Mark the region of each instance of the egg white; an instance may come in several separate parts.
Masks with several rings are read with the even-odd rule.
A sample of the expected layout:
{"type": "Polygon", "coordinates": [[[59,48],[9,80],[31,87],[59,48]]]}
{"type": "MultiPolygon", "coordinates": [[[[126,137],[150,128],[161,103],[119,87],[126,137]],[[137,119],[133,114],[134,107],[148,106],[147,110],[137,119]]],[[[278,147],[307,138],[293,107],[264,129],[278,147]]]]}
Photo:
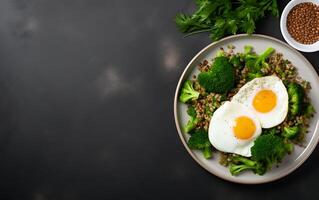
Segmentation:
{"type": "Polygon", "coordinates": [[[249,82],[244,85],[232,99],[233,102],[237,102],[242,104],[248,107],[254,111],[261,124],[261,128],[270,128],[275,126],[283,122],[287,115],[288,111],[288,95],[287,90],[284,85],[281,79],[276,76],[265,76],[267,77],[256,78],[249,82]],[[253,100],[255,96],[259,91],[264,89],[268,89],[275,93],[277,98],[276,105],[270,112],[264,113],[258,112],[253,106],[253,100]]]}
{"type": "Polygon", "coordinates": [[[251,150],[250,150],[253,145],[255,139],[260,135],[262,131],[260,123],[257,118],[253,111],[241,104],[236,102],[231,102],[227,101],[220,107],[215,111],[211,119],[208,132],[209,134],[209,139],[212,145],[217,149],[224,152],[233,153],[247,157],[251,157],[251,150]],[[233,128],[236,122],[236,118],[242,116],[246,116],[253,120],[254,124],[255,124],[256,128],[255,132],[251,138],[244,140],[239,139],[234,136],[233,128]]]}

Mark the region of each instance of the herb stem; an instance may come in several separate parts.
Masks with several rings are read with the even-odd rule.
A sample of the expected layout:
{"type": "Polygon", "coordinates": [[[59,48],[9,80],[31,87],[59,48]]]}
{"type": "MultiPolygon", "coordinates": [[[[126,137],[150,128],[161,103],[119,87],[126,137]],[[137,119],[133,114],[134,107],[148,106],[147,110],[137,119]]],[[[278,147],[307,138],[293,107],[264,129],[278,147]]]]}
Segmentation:
{"type": "Polygon", "coordinates": [[[188,37],[189,36],[201,33],[211,31],[211,28],[207,29],[204,29],[192,32],[185,35],[184,36],[184,37],[188,37]]]}

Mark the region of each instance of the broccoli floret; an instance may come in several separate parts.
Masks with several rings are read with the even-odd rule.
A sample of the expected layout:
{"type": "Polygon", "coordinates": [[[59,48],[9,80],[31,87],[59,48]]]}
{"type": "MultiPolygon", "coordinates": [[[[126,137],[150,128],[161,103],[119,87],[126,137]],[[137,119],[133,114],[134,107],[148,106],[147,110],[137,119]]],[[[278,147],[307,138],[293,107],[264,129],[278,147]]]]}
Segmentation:
{"type": "Polygon", "coordinates": [[[259,72],[254,73],[250,72],[247,74],[247,78],[249,81],[255,78],[264,77],[262,76],[264,75],[259,72]]]}
{"type": "Polygon", "coordinates": [[[239,54],[239,56],[241,59],[242,60],[246,60],[247,58],[247,56],[257,55],[253,52],[253,47],[249,45],[245,45],[247,46],[244,46],[244,52],[239,54]]]}
{"type": "Polygon", "coordinates": [[[289,113],[293,116],[300,114],[302,112],[303,106],[304,91],[302,87],[302,86],[298,85],[300,84],[295,83],[291,83],[286,87],[288,87],[289,105],[289,113]]]}
{"type": "Polygon", "coordinates": [[[205,112],[204,113],[209,116],[212,116],[213,112],[209,109],[212,109],[208,106],[205,107],[205,112]]]}
{"type": "Polygon", "coordinates": [[[199,121],[199,119],[197,117],[196,111],[194,107],[193,106],[189,106],[189,107],[187,111],[187,112],[190,117],[189,121],[187,123],[184,127],[184,132],[188,133],[195,128],[197,124],[199,121]]]}
{"type": "Polygon", "coordinates": [[[194,131],[188,141],[188,144],[189,148],[194,149],[201,150],[205,158],[208,159],[212,157],[212,146],[210,142],[208,137],[208,133],[203,129],[199,129],[194,131]]]}
{"type": "Polygon", "coordinates": [[[294,147],[293,143],[292,143],[285,141],[284,143],[287,154],[293,153],[292,152],[294,148],[294,147]]]}
{"type": "Polygon", "coordinates": [[[264,129],[262,130],[262,134],[279,134],[280,133],[280,129],[279,131],[275,126],[274,128],[264,129]]]}
{"type": "Polygon", "coordinates": [[[294,126],[292,127],[284,127],[282,135],[286,138],[289,139],[294,139],[301,131],[301,130],[300,126],[294,126]]]}
{"type": "Polygon", "coordinates": [[[249,45],[245,45],[247,46],[244,46],[244,55],[252,54],[253,50],[253,47],[249,45]]]}
{"type": "Polygon", "coordinates": [[[256,65],[259,65],[261,67],[266,64],[266,60],[275,50],[276,49],[270,47],[266,49],[262,54],[258,56],[258,58],[256,62],[256,65]]]}
{"type": "Polygon", "coordinates": [[[208,133],[203,129],[198,129],[193,132],[189,140],[188,141],[188,146],[192,149],[204,149],[206,147],[212,146],[211,145],[208,138],[208,133]]]}
{"type": "Polygon", "coordinates": [[[189,106],[187,110],[187,114],[190,116],[195,118],[197,114],[195,108],[193,106],[189,106]]]}
{"type": "Polygon", "coordinates": [[[199,121],[197,118],[190,118],[190,119],[184,127],[184,132],[188,133],[195,128],[197,124],[199,121]]]}
{"type": "Polygon", "coordinates": [[[314,115],[315,111],[314,107],[311,105],[313,104],[307,103],[307,105],[305,105],[305,108],[303,114],[307,117],[312,117],[314,115]]]}
{"type": "Polygon", "coordinates": [[[247,68],[248,66],[249,72],[255,73],[260,72],[260,70],[264,67],[268,67],[268,63],[267,65],[266,60],[274,51],[274,49],[270,47],[271,48],[267,48],[261,55],[253,54],[248,54],[245,59],[246,63],[247,68]]]}
{"type": "Polygon", "coordinates": [[[216,57],[225,57],[226,55],[225,51],[223,50],[218,50],[216,54],[216,57]]]}
{"type": "Polygon", "coordinates": [[[185,81],[185,82],[183,86],[180,94],[179,99],[181,102],[186,103],[190,100],[194,100],[198,99],[200,93],[196,91],[193,87],[193,82],[189,80],[185,81]]]}
{"type": "Polygon", "coordinates": [[[254,142],[254,146],[251,148],[252,158],[255,161],[263,163],[266,167],[268,169],[269,169],[275,164],[279,163],[288,152],[289,154],[292,150],[292,144],[288,143],[285,143],[281,137],[271,134],[265,134],[267,135],[262,135],[257,138],[254,142]]]}
{"type": "Polygon", "coordinates": [[[243,66],[241,63],[240,56],[238,55],[234,55],[230,57],[229,61],[234,67],[239,68],[241,69],[243,66]]]}
{"type": "Polygon", "coordinates": [[[213,154],[212,153],[212,147],[210,146],[206,147],[205,148],[201,150],[203,154],[204,158],[208,159],[211,158],[213,154]]]}
{"type": "Polygon", "coordinates": [[[234,156],[233,156],[231,161],[232,163],[229,170],[230,170],[230,172],[233,176],[237,175],[243,171],[247,170],[251,170],[255,173],[259,175],[263,175],[266,171],[266,169],[264,165],[262,163],[255,161],[249,159],[241,156],[236,155],[234,156]]]}
{"type": "Polygon", "coordinates": [[[198,80],[200,85],[205,88],[206,92],[222,93],[226,93],[230,90],[235,86],[235,75],[233,67],[230,63],[227,57],[217,57],[215,59],[211,70],[207,72],[201,72],[198,76],[198,80]]]}

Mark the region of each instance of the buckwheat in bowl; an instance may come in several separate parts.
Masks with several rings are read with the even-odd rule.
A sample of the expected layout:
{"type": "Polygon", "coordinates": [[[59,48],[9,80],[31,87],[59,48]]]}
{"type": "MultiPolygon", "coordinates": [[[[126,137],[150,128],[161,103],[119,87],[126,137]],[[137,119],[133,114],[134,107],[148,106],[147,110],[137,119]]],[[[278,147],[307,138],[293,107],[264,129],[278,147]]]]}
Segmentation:
{"type": "Polygon", "coordinates": [[[281,15],[280,26],[281,32],[284,38],[287,42],[290,45],[294,48],[300,51],[307,52],[314,52],[319,51],[319,0],[291,0],[286,6],[283,11],[281,15]]]}

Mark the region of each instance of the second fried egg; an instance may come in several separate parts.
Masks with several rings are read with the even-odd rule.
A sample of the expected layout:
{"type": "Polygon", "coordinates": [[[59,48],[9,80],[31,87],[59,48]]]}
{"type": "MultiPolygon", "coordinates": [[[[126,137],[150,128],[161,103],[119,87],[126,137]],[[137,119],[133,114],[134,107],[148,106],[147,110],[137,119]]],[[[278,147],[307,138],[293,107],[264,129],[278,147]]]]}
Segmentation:
{"type": "Polygon", "coordinates": [[[209,139],[212,145],[217,149],[224,152],[233,153],[247,157],[251,157],[251,148],[254,144],[254,140],[261,134],[261,128],[260,123],[252,110],[241,104],[236,102],[229,102],[227,101],[220,107],[215,111],[211,119],[208,132],[209,134],[209,139]]]}

